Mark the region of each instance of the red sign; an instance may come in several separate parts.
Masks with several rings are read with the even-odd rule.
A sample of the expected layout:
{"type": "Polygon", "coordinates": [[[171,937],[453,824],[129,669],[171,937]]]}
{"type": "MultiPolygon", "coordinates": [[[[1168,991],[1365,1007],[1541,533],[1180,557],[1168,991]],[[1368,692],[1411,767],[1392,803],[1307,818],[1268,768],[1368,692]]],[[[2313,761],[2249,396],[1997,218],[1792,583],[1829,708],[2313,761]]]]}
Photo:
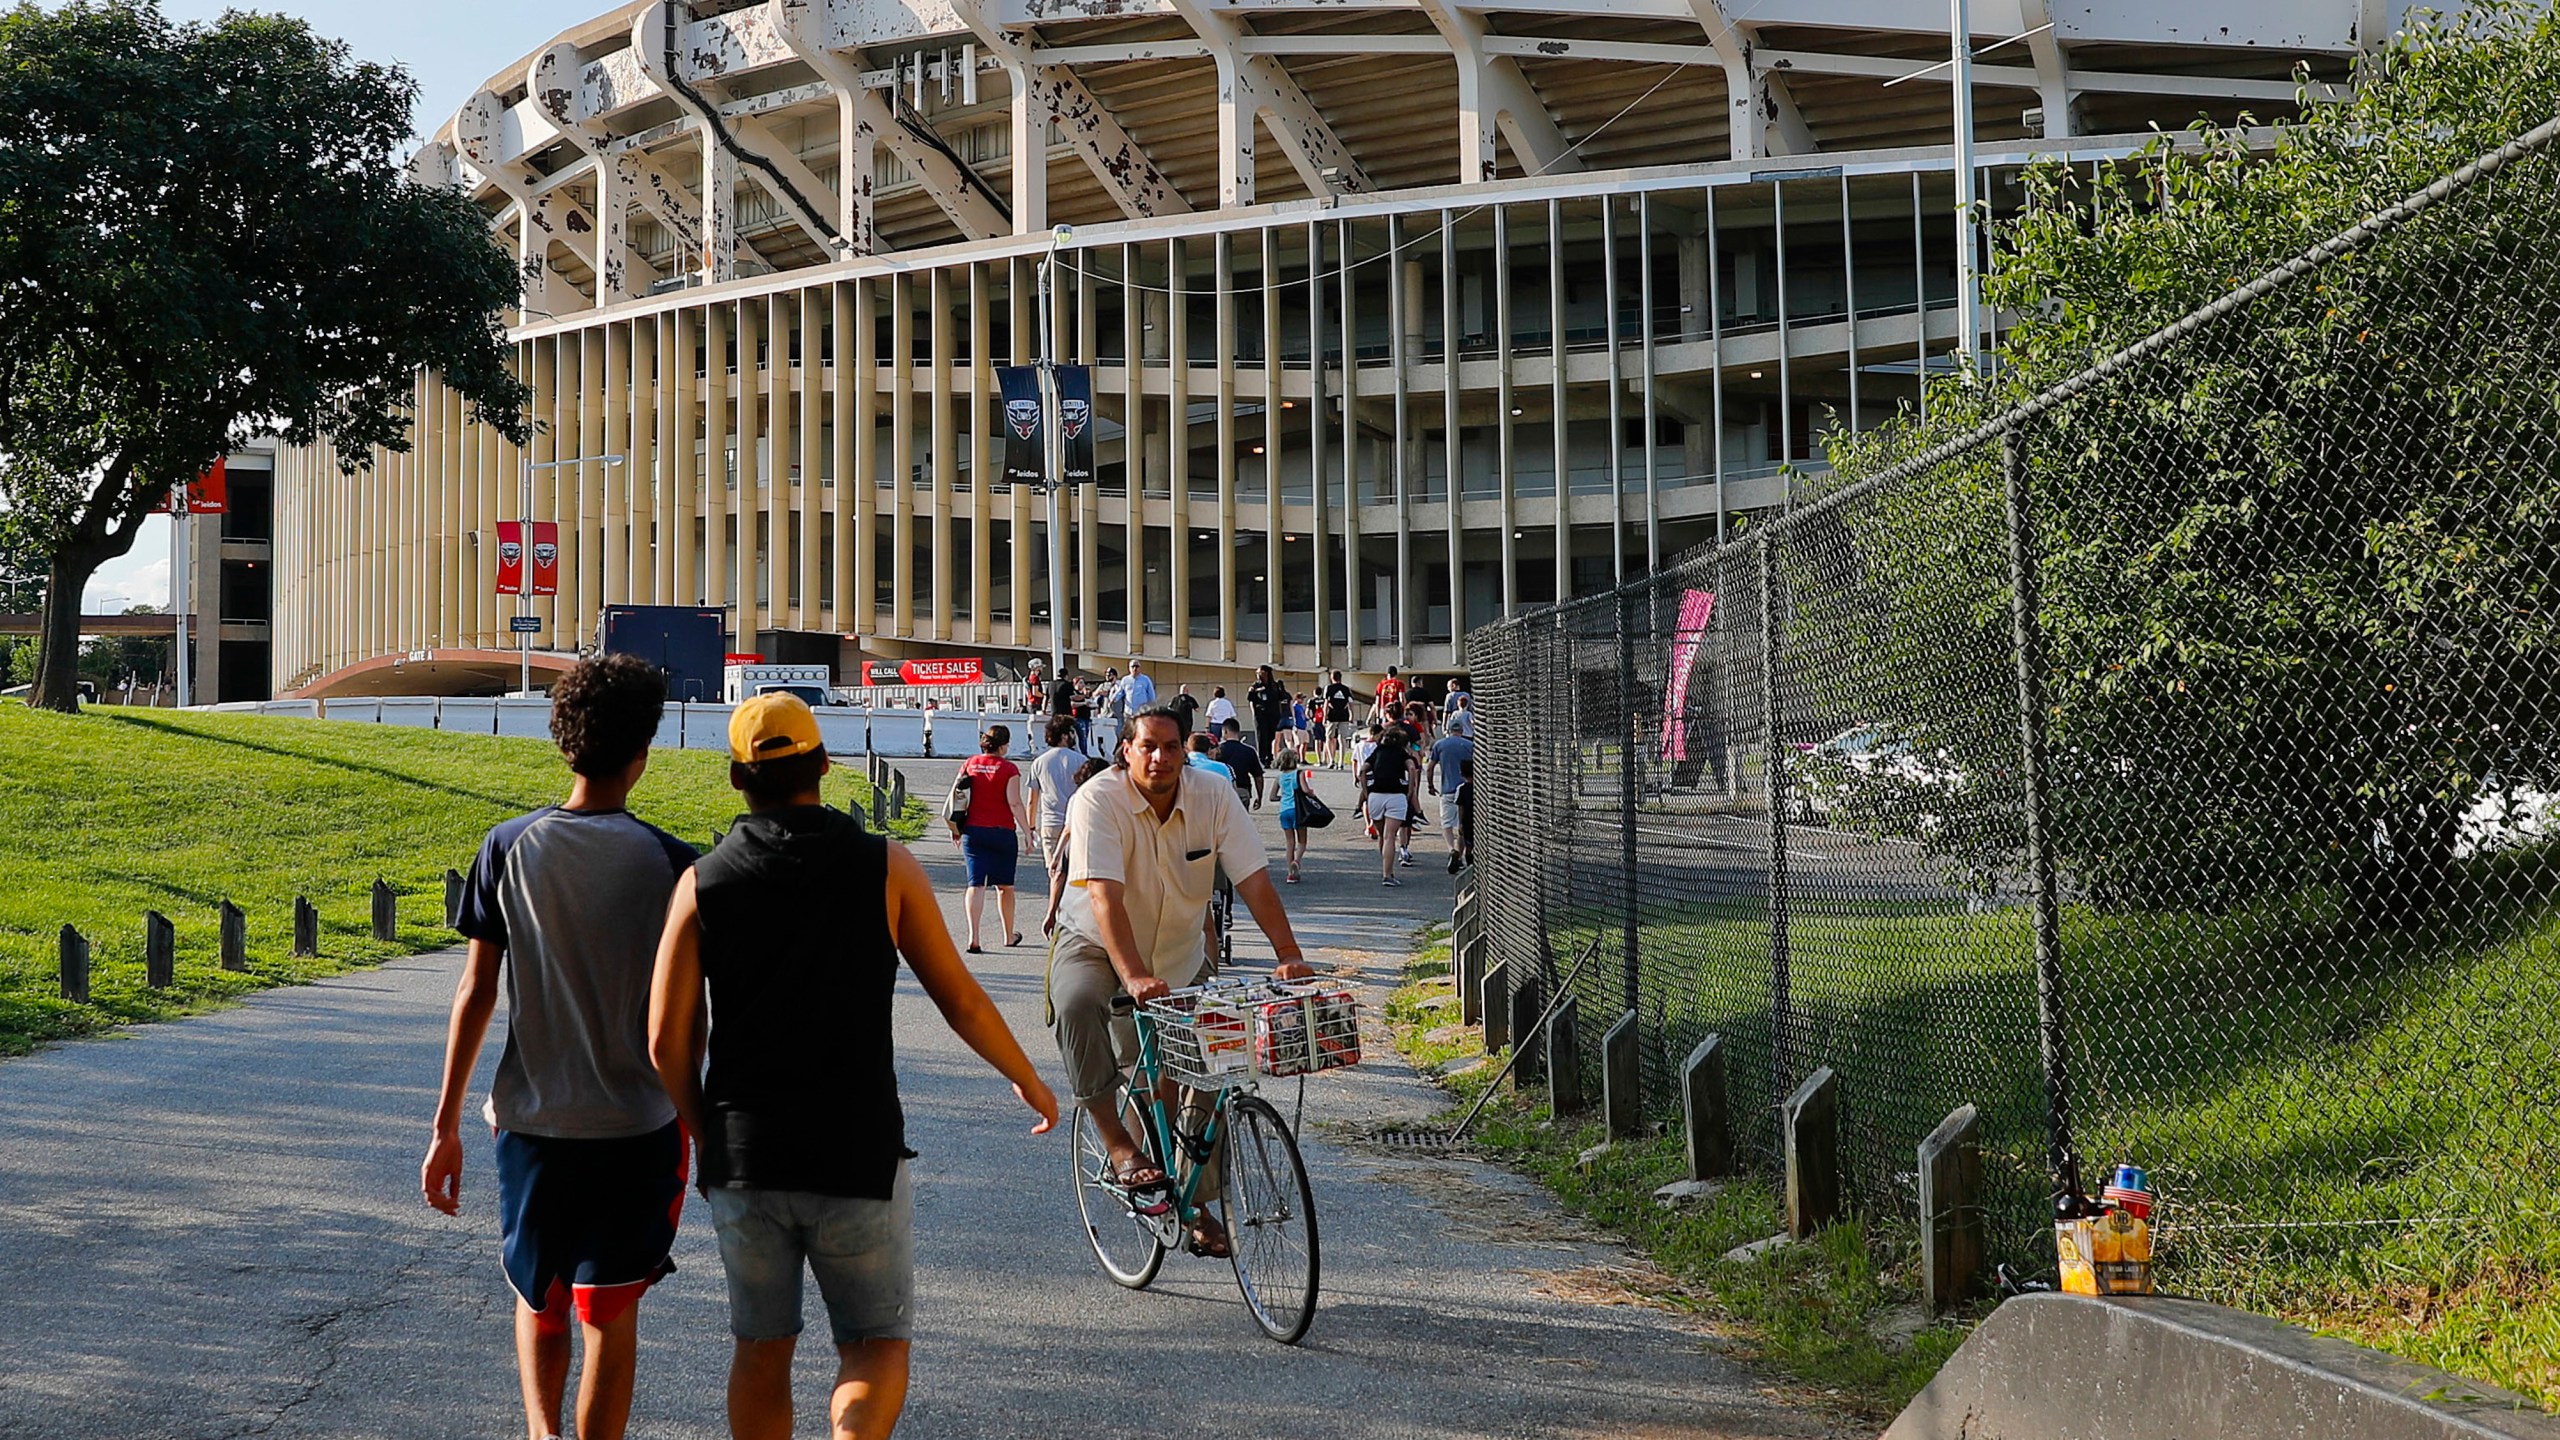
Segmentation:
{"type": "Polygon", "coordinates": [[[760,653],[726,653],[724,657],[724,665],[747,665],[762,664],[763,658],[760,653]]]}
{"type": "Polygon", "coordinates": [[[498,541],[498,563],[493,589],[498,594],[522,594],[524,579],[524,547],[521,537],[521,521],[499,521],[496,526],[498,541]]]}
{"type": "Polygon", "coordinates": [[[979,683],[985,678],[982,659],[971,658],[909,660],[895,665],[885,662],[866,662],[865,673],[867,683],[874,685],[897,684],[931,685],[979,683]]]}
{"type": "Polygon", "coordinates": [[[227,459],[217,459],[211,468],[192,482],[174,485],[169,494],[151,513],[198,514],[221,514],[227,511],[227,459]]]}
{"type": "Polygon", "coordinates": [[[539,596],[556,595],[558,591],[560,553],[557,524],[553,522],[535,522],[532,527],[532,593],[539,596]]]}

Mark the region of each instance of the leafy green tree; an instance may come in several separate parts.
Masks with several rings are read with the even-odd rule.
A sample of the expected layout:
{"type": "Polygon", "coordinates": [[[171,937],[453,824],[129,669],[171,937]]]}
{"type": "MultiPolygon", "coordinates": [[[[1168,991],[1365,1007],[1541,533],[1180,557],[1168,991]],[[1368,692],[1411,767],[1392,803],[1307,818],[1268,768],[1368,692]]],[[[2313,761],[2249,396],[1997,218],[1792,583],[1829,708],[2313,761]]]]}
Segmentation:
{"type": "MultiPolygon", "coordinates": [[[[2461,817],[2480,801],[2560,786],[2560,610],[2548,598],[2559,584],[2560,329],[2550,314],[2560,275],[2560,159],[2537,155],[2373,245],[2275,292],[2033,423],[2023,437],[2037,520],[2058,852],[2083,892],[2104,903],[2227,906],[2328,882],[2381,914],[2444,898],[2461,817]]],[[[2309,107],[2257,152],[2225,133],[2089,177],[2056,166],[2031,174],[2024,213],[2004,230],[1988,298],[2014,317],[1992,383],[1937,387],[1929,422],[1839,447],[1843,471],[1868,474],[2042,390],[2551,118],[2560,106],[2560,23],[2546,7],[2490,0],[2453,19],[2427,21],[2362,67],[2350,102],[2309,107]]],[[[1844,637],[1835,704],[1891,723],[1915,760],[1862,786],[1870,812],[1990,870],[2015,859],[2017,747],[1998,447],[1981,447],[1867,503],[1839,541],[1859,557],[1856,585],[1826,596],[1800,586],[1811,629],[1844,637]]]]}
{"type": "Polygon", "coordinates": [[[296,444],[330,441],[351,468],[368,464],[374,447],[405,450],[412,375],[424,366],[469,399],[480,419],[521,441],[526,390],[511,372],[501,313],[518,295],[515,268],[463,194],[411,183],[396,160],[407,139],[417,86],[401,69],[361,62],[296,19],[232,11],[214,24],[174,23],[147,0],[80,0],[53,10],[26,2],[0,17],[0,458],[0,495],[46,560],[44,635],[33,703],[74,709],[78,603],[95,569],[130,549],[145,517],[182,481],[261,428],[296,444]]]}

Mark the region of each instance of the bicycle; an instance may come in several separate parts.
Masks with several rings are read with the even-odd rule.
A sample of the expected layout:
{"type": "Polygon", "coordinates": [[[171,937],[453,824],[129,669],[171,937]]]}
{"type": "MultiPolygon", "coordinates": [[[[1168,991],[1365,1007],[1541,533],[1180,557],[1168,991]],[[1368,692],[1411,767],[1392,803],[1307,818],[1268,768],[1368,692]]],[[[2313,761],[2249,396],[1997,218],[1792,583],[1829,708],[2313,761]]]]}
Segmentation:
{"type": "Polygon", "coordinates": [[[1076,1108],[1071,1159],[1080,1219],[1105,1274],[1125,1288],[1144,1289],[1159,1273],[1165,1253],[1217,1205],[1240,1292],[1259,1328],[1282,1344],[1299,1342],[1313,1321],[1320,1282],[1320,1250],[1313,1190],[1291,1126],[1257,1090],[1257,1075],[1286,1079],[1359,1061],[1357,1003],[1350,990],[1319,981],[1235,981],[1189,987],[1138,1008],[1120,996],[1113,1010],[1135,1016],[1138,1060],[1121,1099],[1121,1119],[1146,1162],[1162,1169],[1174,1203],[1160,1215],[1142,1214],[1130,1188],[1121,1184],[1089,1112],[1076,1108]],[[1196,1129],[1177,1124],[1165,1092],[1176,1086],[1183,1110],[1206,1109],[1196,1129]],[[1199,1196],[1209,1163],[1220,1165],[1220,1195],[1214,1203],[1199,1196]]]}

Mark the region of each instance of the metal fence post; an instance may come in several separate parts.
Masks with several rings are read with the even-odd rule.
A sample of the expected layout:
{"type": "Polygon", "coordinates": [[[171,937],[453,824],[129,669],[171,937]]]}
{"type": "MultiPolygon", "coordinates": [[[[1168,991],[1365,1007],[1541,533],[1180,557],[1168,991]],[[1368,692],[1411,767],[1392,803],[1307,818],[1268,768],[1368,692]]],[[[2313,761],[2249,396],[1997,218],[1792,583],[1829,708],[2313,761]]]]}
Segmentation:
{"type": "Polygon", "coordinates": [[[1788,867],[1786,821],[1787,789],[1786,747],[1779,729],[1778,662],[1781,622],[1776,596],[1777,572],[1774,562],[1775,530],[1763,530],[1758,545],[1762,638],[1762,714],[1769,856],[1767,905],[1771,988],[1771,1093],[1782,1095],[1794,1088],[1793,1028],[1787,885],[1788,867]]]}
{"type": "Polygon", "coordinates": [[[1623,929],[1623,1007],[1630,1013],[1639,1009],[1640,965],[1640,901],[1637,832],[1637,794],[1640,781],[1635,746],[1641,727],[1634,702],[1637,663],[1633,615],[1635,596],[1632,588],[1622,586],[1617,595],[1619,701],[1627,719],[1621,733],[1620,810],[1623,929]]]}
{"type": "Polygon", "coordinates": [[[2023,817],[2031,882],[2039,1035],[2048,1105],[2049,1161],[2059,1193],[2083,1194],[2071,1124],[2064,987],[2061,965],[2057,871],[2049,830],[2044,648],[2038,609],[2038,576],[2022,437],[2015,428],[2002,436],[2001,459],[2006,497],[2009,560],[2012,584],[2013,652],[2022,753],[2023,817]]]}

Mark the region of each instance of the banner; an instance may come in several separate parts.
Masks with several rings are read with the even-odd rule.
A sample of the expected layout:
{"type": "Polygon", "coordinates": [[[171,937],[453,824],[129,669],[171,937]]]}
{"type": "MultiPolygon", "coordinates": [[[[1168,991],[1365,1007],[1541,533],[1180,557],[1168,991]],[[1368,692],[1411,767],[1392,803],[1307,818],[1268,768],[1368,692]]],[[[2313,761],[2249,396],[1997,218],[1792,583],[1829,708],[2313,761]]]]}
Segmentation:
{"type": "Polygon", "coordinates": [[[558,594],[559,560],[558,525],[553,522],[535,522],[533,526],[532,553],[533,594],[541,596],[558,594]]]}
{"type": "Polygon", "coordinates": [[[1091,373],[1087,366],[1061,366],[1054,369],[1060,395],[1060,426],[1062,441],[1062,483],[1070,486],[1094,483],[1095,475],[1091,373]]]}
{"type": "Polygon", "coordinates": [[[1005,450],[1003,480],[1008,484],[1039,484],[1045,480],[1042,408],[1036,369],[1026,366],[999,367],[998,371],[1003,403],[1005,450]]]}
{"type": "Polygon", "coordinates": [[[1673,641],[1665,688],[1661,756],[1664,761],[1682,761],[1690,759],[1687,718],[1688,699],[1695,662],[1713,612],[1715,593],[1691,588],[1684,591],[1673,641]]]}
{"type": "Polygon", "coordinates": [[[168,496],[149,513],[155,514],[224,514],[227,510],[227,458],[218,458],[213,466],[193,481],[173,485],[168,496]]]}
{"type": "Polygon", "coordinates": [[[519,521],[499,521],[496,526],[498,546],[498,563],[493,588],[496,594],[521,594],[523,589],[525,556],[519,521]]]}
{"type": "Polygon", "coordinates": [[[871,685],[910,684],[914,685],[979,683],[985,680],[983,662],[979,657],[912,660],[897,663],[877,661],[865,662],[865,681],[871,685]]]}

